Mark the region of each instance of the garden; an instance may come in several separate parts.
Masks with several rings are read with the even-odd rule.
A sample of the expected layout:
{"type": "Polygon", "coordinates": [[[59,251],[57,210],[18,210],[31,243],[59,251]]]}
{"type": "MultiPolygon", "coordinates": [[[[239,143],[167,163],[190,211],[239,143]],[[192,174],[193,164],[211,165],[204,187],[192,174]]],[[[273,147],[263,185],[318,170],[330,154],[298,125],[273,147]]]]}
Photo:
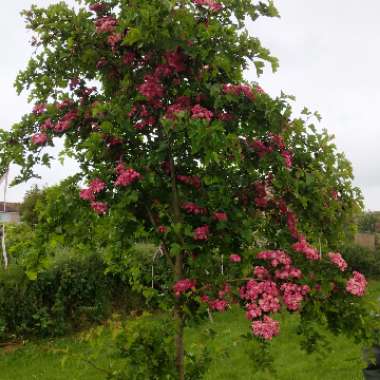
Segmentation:
{"type": "Polygon", "coordinates": [[[290,96],[271,97],[259,84],[259,78],[268,65],[275,72],[279,62],[246,28],[246,20],[280,16],[273,1],[218,0],[78,0],[74,9],[64,2],[45,7],[33,6],[22,14],[31,33],[34,52],[25,69],[18,74],[15,84],[18,93],[28,92],[31,110],[9,130],[0,130],[0,177],[15,163],[21,171],[12,184],[16,185],[38,176],[38,166],[49,167],[55,156],[51,153],[60,145],[59,158],[69,157],[77,161],[81,171],[52,187],[30,189],[20,207],[21,223],[6,226],[7,259],[0,272],[0,347],[1,379],[195,380],[200,379],[361,379],[367,364],[366,376],[376,376],[379,371],[372,351],[379,343],[379,327],[380,267],[377,257],[353,245],[363,201],[361,191],[353,185],[353,171],[350,162],[339,152],[328,132],[319,128],[320,115],[305,108],[295,117],[290,96]],[[255,69],[257,82],[244,81],[246,70],[255,69]]]}

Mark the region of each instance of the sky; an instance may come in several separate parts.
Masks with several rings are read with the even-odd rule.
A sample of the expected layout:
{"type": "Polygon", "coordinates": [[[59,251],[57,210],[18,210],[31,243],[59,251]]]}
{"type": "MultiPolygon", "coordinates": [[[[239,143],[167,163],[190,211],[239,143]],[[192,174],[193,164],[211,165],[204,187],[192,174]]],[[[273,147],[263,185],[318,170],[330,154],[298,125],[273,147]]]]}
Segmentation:
{"type": "MultiPolygon", "coordinates": [[[[376,75],[380,66],[380,24],[377,19],[380,12],[380,2],[376,0],[367,0],[359,3],[355,0],[275,0],[282,18],[269,19],[263,18],[247,25],[251,34],[260,38],[264,46],[270,49],[280,62],[280,69],[274,75],[269,69],[258,80],[265,91],[274,96],[279,95],[281,91],[296,96],[295,109],[299,111],[305,106],[314,111],[319,111],[323,118],[319,128],[325,128],[336,137],[336,144],[339,151],[343,151],[352,163],[355,177],[354,184],[361,189],[365,198],[366,210],[380,210],[380,177],[378,170],[380,159],[380,133],[378,112],[380,104],[380,75],[376,75]]],[[[23,20],[19,14],[22,9],[29,8],[32,3],[42,6],[57,2],[53,0],[17,0],[5,2],[2,8],[4,16],[0,25],[0,48],[3,53],[0,63],[0,128],[8,128],[20,119],[23,114],[31,111],[32,106],[27,103],[27,93],[17,97],[13,84],[18,71],[24,68],[32,52],[29,43],[31,36],[25,29],[23,20]]],[[[38,170],[43,180],[33,180],[8,190],[8,200],[21,201],[25,192],[34,184],[41,186],[53,184],[78,171],[76,163],[66,159],[63,166],[58,161],[49,169],[45,168],[38,170]]],[[[257,80],[253,70],[247,73],[247,79],[257,80]]],[[[11,177],[17,173],[17,168],[11,167],[11,177]]],[[[67,0],[68,4],[74,4],[74,0],[67,0]]]]}

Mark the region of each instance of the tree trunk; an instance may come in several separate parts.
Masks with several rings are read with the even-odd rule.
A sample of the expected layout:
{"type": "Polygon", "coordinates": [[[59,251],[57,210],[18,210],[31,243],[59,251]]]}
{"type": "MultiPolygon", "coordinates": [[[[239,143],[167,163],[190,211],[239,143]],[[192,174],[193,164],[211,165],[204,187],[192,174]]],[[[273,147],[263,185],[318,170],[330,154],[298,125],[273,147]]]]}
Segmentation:
{"type": "MultiPolygon", "coordinates": [[[[184,318],[181,301],[178,299],[176,302],[175,308],[176,330],[176,365],[178,373],[178,380],[185,380],[184,355],[184,318]]],[[[175,268],[175,275],[176,281],[181,280],[183,276],[183,254],[181,253],[176,257],[175,268]]]]}
{"type": "Polygon", "coordinates": [[[178,380],[185,380],[184,355],[184,320],[180,305],[178,305],[175,312],[176,322],[176,364],[178,375],[178,380]]]}
{"type": "MultiPolygon", "coordinates": [[[[176,365],[178,376],[178,380],[185,380],[184,350],[184,316],[182,308],[182,303],[180,299],[177,298],[175,308],[176,330],[176,365]]],[[[181,224],[182,222],[180,207],[180,203],[177,190],[174,160],[171,151],[169,160],[171,172],[172,202],[174,218],[175,222],[181,224]]],[[[181,251],[177,256],[175,262],[174,275],[175,281],[183,280],[183,263],[184,255],[181,251]]],[[[178,237],[182,246],[185,244],[180,233],[178,237]]]]}

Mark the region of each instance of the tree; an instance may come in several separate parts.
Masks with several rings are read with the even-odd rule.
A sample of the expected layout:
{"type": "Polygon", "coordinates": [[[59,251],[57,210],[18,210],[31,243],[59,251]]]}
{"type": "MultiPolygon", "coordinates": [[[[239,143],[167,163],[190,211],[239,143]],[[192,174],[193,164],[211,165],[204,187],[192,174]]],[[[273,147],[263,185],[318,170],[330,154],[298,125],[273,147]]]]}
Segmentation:
{"type": "Polygon", "coordinates": [[[365,293],[366,280],[361,274],[347,275],[347,264],[339,253],[320,254],[343,244],[346,227],[362,204],[359,189],[352,187],[352,168],[342,154],[338,154],[326,130],[320,133],[308,121],[313,115],[305,109],[301,118],[294,119],[286,95],[273,99],[255,83],[243,82],[243,72],[252,62],[259,76],[267,62],[276,70],[277,62],[256,38],[250,36],[244,26],[245,17],[278,16],[272,1],[212,0],[113,0],[101,2],[86,0],[87,8],[71,9],[63,2],[44,9],[34,6],[24,13],[28,26],[35,34],[33,41],[36,51],[27,68],[17,76],[16,85],[19,92],[27,88],[35,107],[9,132],[1,132],[1,166],[13,161],[23,168],[17,182],[35,176],[33,169],[36,164],[48,165],[51,158],[43,151],[59,137],[65,137],[64,153],[75,158],[81,165],[82,175],[89,180],[89,186],[81,191],[80,196],[100,216],[111,219],[121,230],[113,229],[109,233],[131,245],[135,239],[148,238],[162,248],[172,278],[166,307],[172,308],[176,321],[176,362],[179,379],[185,379],[183,331],[186,321],[210,309],[224,312],[233,299],[238,299],[252,322],[252,330],[257,339],[268,340],[279,333],[279,323],[269,316],[284,308],[301,313],[303,332],[313,340],[310,324],[313,320],[325,321],[333,331],[365,336],[365,312],[360,297],[365,293]]]}

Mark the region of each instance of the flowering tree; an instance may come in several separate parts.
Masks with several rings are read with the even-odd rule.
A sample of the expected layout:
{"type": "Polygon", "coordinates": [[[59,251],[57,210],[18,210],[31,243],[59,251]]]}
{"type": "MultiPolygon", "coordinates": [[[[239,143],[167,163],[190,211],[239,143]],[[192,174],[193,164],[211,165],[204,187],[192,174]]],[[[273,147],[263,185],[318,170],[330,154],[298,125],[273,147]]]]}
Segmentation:
{"type": "MultiPolygon", "coordinates": [[[[46,146],[52,146],[58,137],[65,137],[64,153],[76,158],[89,185],[79,195],[99,216],[119,218],[120,238],[132,241],[146,235],[159,246],[166,258],[168,272],[171,276],[167,305],[172,306],[176,322],[176,362],[179,379],[184,379],[184,355],[183,330],[187,319],[208,309],[223,312],[234,302],[244,307],[256,339],[270,340],[280,332],[280,325],[272,316],[284,309],[301,313],[303,328],[312,320],[324,320],[336,332],[364,333],[364,322],[360,297],[365,293],[366,279],[359,273],[350,274],[341,253],[323,253],[338,249],[344,239],[353,216],[361,204],[360,192],[352,187],[352,169],[342,154],[338,154],[327,132],[319,133],[308,121],[312,115],[305,109],[301,118],[293,119],[286,95],[273,100],[259,85],[243,82],[243,73],[252,62],[259,76],[266,62],[276,69],[277,62],[256,38],[249,36],[244,26],[245,17],[278,16],[272,1],[214,0],[112,0],[101,2],[85,0],[86,6],[75,10],[62,3],[44,9],[36,7],[24,12],[28,27],[36,33],[32,43],[36,50],[26,70],[19,74],[15,85],[19,92],[27,88],[35,107],[9,132],[1,132],[1,160],[3,167],[12,161],[23,168],[17,181],[27,180],[35,175],[33,169],[36,164],[48,165],[51,157],[43,151],[46,146]]],[[[304,328],[305,335],[311,335],[311,329],[304,328]]]]}

